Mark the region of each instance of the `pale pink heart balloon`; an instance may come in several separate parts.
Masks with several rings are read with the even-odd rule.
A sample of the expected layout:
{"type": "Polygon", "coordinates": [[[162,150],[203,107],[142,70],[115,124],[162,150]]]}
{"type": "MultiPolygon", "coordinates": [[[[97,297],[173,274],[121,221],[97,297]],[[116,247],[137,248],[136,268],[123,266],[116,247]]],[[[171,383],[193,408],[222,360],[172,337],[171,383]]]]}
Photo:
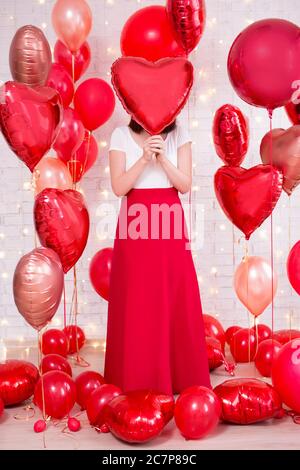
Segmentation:
{"type": "Polygon", "coordinates": [[[284,176],[283,189],[289,196],[300,182],[300,125],[295,125],[286,130],[282,129],[275,129],[271,132],[267,133],[262,140],[260,149],[261,159],[264,164],[269,164],[271,163],[282,171],[284,176]],[[271,140],[271,135],[272,137],[272,143],[271,140]]]}
{"type": "Polygon", "coordinates": [[[37,330],[41,329],[50,321],[57,311],[63,291],[64,277],[62,266],[58,256],[51,248],[40,247],[33,250],[20,259],[15,270],[13,282],[13,291],[15,303],[20,313],[31,326],[37,330]]]}
{"type": "Polygon", "coordinates": [[[277,276],[275,272],[272,274],[272,268],[268,261],[261,257],[255,256],[248,257],[245,257],[237,268],[234,277],[234,288],[239,299],[254,317],[258,316],[263,313],[271,302],[276,293],[277,287],[277,276]],[[273,290],[272,287],[272,277],[273,279],[273,290]]]}

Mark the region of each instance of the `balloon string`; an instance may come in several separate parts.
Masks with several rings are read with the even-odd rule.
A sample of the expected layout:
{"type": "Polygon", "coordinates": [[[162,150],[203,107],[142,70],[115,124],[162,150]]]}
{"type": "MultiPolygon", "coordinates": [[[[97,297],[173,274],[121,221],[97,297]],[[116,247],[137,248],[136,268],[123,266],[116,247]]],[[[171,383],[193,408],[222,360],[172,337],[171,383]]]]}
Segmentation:
{"type": "MultiPolygon", "coordinates": [[[[291,198],[289,195],[288,200],[288,247],[289,253],[291,250],[291,198]]],[[[292,320],[293,314],[293,310],[291,306],[291,301],[293,293],[293,288],[292,290],[291,284],[289,284],[289,288],[290,292],[289,301],[290,306],[289,307],[289,322],[290,332],[290,336],[291,338],[292,320]]]]}
{"type": "Polygon", "coordinates": [[[67,324],[67,314],[66,309],[67,311],[66,304],[66,294],[65,283],[65,279],[64,277],[63,292],[63,318],[64,328],[66,328],[67,324]]]}
{"type": "MultiPolygon", "coordinates": [[[[272,297],[271,306],[272,318],[271,323],[272,321],[272,337],[274,332],[274,246],[273,223],[273,212],[272,210],[270,219],[271,231],[270,243],[271,245],[271,279],[272,285],[271,289],[272,297]]],[[[270,129],[270,163],[273,171],[273,141],[272,137],[273,123],[273,110],[268,110],[269,115],[270,129]]],[[[272,174],[271,183],[270,201],[270,205],[272,208],[273,192],[273,172],[272,174]]]]}
{"type": "MultiPolygon", "coordinates": [[[[46,416],[45,401],[44,385],[43,374],[42,366],[43,346],[43,335],[42,331],[44,330],[39,330],[38,333],[38,353],[39,369],[41,382],[42,402],[42,412],[43,418],[46,422],[47,418],[46,416]]],[[[43,447],[46,448],[46,443],[45,430],[44,429],[43,434],[43,447]]]]}
{"type": "Polygon", "coordinates": [[[80,177],[81,179],[83,175],[84,175],[88,159],[88,157],[90,149],[90,144],[92,132],[89,129],[88,131],[87,144],[87,148],[85,156],[84,164],[81,168],[80,177]]]}
{"type": "MultiPolygon", "coordinates": [[[[74,53],[72,53],[72,76],[73,86],[75,86],[75,60],[74,53]]],[[[73,103],[73,98],[72,101],[73,103]]]]}
{"type": "MultiPolygon", "coordinates": [[[[245,239],[245,245],[244,249],[245,251],[244,258],[244,262],[246,262],[247,270],[247,287],[246,292],[247,302],[247,306],[249,305],[249,269],[248,250],[248,241],[249,240],[245,239]]],[[[251,320],[249,308],[247,307],[248,323],[248,362],[251,362],[250,339],[251,335],[251,329],[250,331],[251,324],[251,320]]]]}

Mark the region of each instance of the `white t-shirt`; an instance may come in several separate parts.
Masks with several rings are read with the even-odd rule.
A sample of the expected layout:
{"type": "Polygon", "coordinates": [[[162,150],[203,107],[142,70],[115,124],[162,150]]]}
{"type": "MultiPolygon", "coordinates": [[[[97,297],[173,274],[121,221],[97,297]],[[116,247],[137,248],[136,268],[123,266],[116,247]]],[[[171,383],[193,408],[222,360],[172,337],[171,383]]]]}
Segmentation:
{"type": "MultiPolygon", "coordinates": [[[[116,127],[111,136],[111,140],[109,150],[117,150],[126,153],[126,171],[141,157],[143,151],[140,145],[136,142],[131,133],[132,132],[128,126],[116,127]]],[[[150,161],[136,182],[134,188],[140,189],[153,188],[163,188],[172,187],[172,185],[160,164],[155,160],[150,161]]],[[[177,168],[177,149],[186,143],[191,141],[190,137],[186,129],[177,124],[175,129],[168,134],[165,140],[166,148],[166,156],[177,168]]]]}

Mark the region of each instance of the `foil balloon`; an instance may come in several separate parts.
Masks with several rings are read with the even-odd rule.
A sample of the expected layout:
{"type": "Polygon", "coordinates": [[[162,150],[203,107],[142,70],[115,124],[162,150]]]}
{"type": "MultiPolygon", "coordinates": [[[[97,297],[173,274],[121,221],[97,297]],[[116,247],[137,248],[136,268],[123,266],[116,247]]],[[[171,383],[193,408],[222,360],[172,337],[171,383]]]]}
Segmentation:
{"type": "Polygon", "coordinates": [[[57,0],[52,11],[52,22],[54,30],[59,38],[73,54],[78,51],[85,41],[90,32],[92,25],[92,13],[88,3],[84,0],[57,0]]]}
{"type": "Polygon", "coordinates": [[[230,379],[217,386],[214,390],[221,403],[222,409],[222,419],[226,422],[242,425],[252,424],[274,418],[280,415],[282,408],[282,402],[276,390],[270,385],[258,379],[244,378],[238,379],[230,379]]]}
{"type": "Polygon", "coordinates": [[[63,330],[68,339],[69,346],[68,353],[71,354],[78,353],[79,350],[84,346],[85,340],[85,336],[84,332],[79,326],[75,325],[67,325],[63,330]]]}
{"type": "Polygon", "coordinates": [[[294,290],[296,291],[299,296],[300,294],[300,241],[298,241],[292,248],[289,254],[287,261],[287,272],[289,281],[294,290]]]}
{"type": "Polygon", "coordinates": [[[47,188],[54,188],[62,190],[72,189],[72,180],[71,175],[68,169],[59,159],[51,157],[44,157],[37,165],[34,170],[33,174],[33,178],[35,193],[37,194],[41,192],[47,188]]]}
{"type": "Polygon", "coordinates": [[[158,5],[153,5],[138,10],[129,18],[125,24],[121,33],[121,40],[120,45],[123,56],[138,57],[154,62],[163,58],[170,57],[182,56],[186,55],[184,48],[180,45],[176,39],[176,35],[173,29],[165,7],[158,5]]]}
{"type": "Polygon", "coordinates": [[[10,47],[9,58],[10,69],[14,81],[33,87],[45,85],[51,65],[52,59],[50,47],[48,42],[43,32],[37,27],[30,25],[26,25],[17,30],[10,47]]]}
{"type": "Polygon", "coordinates": [[[103,384],[90,393],[86,401],[86,410],[87,414],[90,424],[100,430],[103,425],[106,425],[107,417],[107,406],[112,399],[122,394],[121,389],[114,385],[110,384],[103,384]]]}
{"type": "Polygon", "coordinates": [[[209,370],[211,371],[223,365],[224,365],[226,371],[232,375],[234,375],[235,364],[228,363],[223,353],[221,344],[216,338],[212,337],[206,337],[206,342],[207,354],[209,366],[209,370]]]}
{"type": "Polygon", "coordinates": [[[202,386],[195,386],[188,388],[181,393],[176,402],[174,416],[176,425],[183,436],[187,439],[200,439],[213,432],[217,426],[219,422],[221,412],[221,408],[219,400],[215,393],[212,390],[202,386]]]}
{"type": "Polygon", "coordinates": [[[205,4],[204,0],[167,0],[167,11],[177,38],[179,44],[183,47],[187,54],[193,51],[198,44],[203,34],[205,25],[206,13],[205,4]]]}
{"type": "Polygon", "coordinates": [[[265,135],[261,142],[260,151],[262,161],[265,165],[271,163],[276,167],[283,172],[283,190],[290,196],[300,182],[300,125],[296,125],[286,130],[282,129],[275,129],[265,135]]]}
{"type": "Polygon", "coordinates": [[[21,258],[15,269],[13,281],[13,290],[14,300],[18,310],[24,318],[34,329],[39,330],[45,326],[54,316],[59,306],[63,290],[64,280],[63,272],[61,263],[56,253],[49,248],[40,247],[33,250],[21,258]]]}
{"type": "Polygon", "coordinates": [[[270,110],[283,106],[291,101],[292,85],[300,76],[300,64],[298,59],[300,51],[300,32],[298,26],[288,21],[280,19],[264,19],[253,23],[240,33],[235,40],[228,55],[228,74],[235,91],[243,100],[252,105],[266,108],[270,110]]]}
{"type": "Polygon", "coordinates": [[[89,232],[89,216],[83,200],[82,196],[79,192],[72,190],[61,191],[56,189],[48,188],[43,191],[36,197],[34,209],[34,213],[35,225],[41,244],[53,249],[59,256],[65,273],[69,271],[76,263],[81,256],[85,248],[89,232]]]}
{"type": "Polygon", "coordinates": [[[274,387],[279,394],[283,402],[296,413],[300,414],[300,397],[299,393],[300,381],[300,339],[295,339],[283,345],[273,363],[272,372],[272,382],[274,387]]]}
{"type": "Polygon", "coordinates": [[[218,155],[227,166],[239,166],[243,161],[248,150],[249,144],[249,130],[248,121],[240,109],[227,103],[217,110],[213,122],[213,138],[216,151],[218,155]]]}
{"type": "Polygon", "coordinates": [[[183,58],[166,58],[153,63],[141,58],[128,58],[119,58],[112,66],[112,82],[115,90],[124,108],[145,130],[151,134],[158,134],[162,132],[164,128],[173,122],[186,103],[193,83],[193,66],[189,61],[183,58]]]}
{"type": "Polygon", "coordinates": [[[268,261],[261,257],[255,256],[251,256],[249,257],[245,257],[235,271],[234,280],[234,288],[239,299],[253,316],[257,317],[262,314],[272,301],[277,291],[277,276],[268,261]]]}
{"type": "Polygon", "coordinates": [[[8,360],[3,363],[0,363],[0,396],[5,406],[10,406],[19,404],[30,398],[33,394],[35,385],[39,377],[38,369],[32,364],[28,362],[19,360],[8,360]]]}
{"type": "Polygon", "coordinates": [[[255,365],[260,374],[265,377],[271,377],[271,373],[274,361],[276,358],[282,346],[279,342],[272,339],[268,339],[262,341],[258,346],[256,354],[254,359],[255,365]]]}
{"type": "Polygon", "coordinates": [[[34,402],[44,414],[45,411],[46,416],[56,419],[61,419],[68,415],[75,403],[76,397],[76,387],[74,382],[70,376],[64,372],[55,370],[46,373],[40,378],[36,385],[34,392],[34,402]]]}
{"type": "Polygon", "coordinates": [[[224,350],[225,342],[225,333],[222,325],[214,316],[207,314],[203,314],[204,327],[205,331],[205,336],[209,337],[213,337],[217,339],[220,343],[222,348],[222,350],[224,350]]]}
{"type": "Polygon", "coordinates": [[[89,66],[91,61],[91,52],[89,44],[85,41],[79,49],[74,53],[73,53],[66,47],[62,41],[58,40],[55,45],[54,50],[54,58],[56,62],[64,67],[65,69],[73,79],[74,82],[78,80],[85,73],[89,66]]]}
{"type": "Polygon", "coordinates": [[[7,82],[0,90],[0,124],[3,135],[11,149],[28,168],[32,171],[40,160],[48,151],[51,147],[58,133],[62,117],[62,109],[61,100],[58,93],[54,90],[48,87],[39,87],[35,89],[31,89],[25,85],[14,82],[7,82]]]}
{"type": "Polygon", "coordinates": [[[97,293],[104,299],[108,301],[109,297],[109,293],[110,279],[112,260],[113,252],[113,248],[105,248],[96,253],[92,259],[90,265],[89,272],[90,278],[92,285],[97,293]]]}
{"type": "Polygon", "coordinates": [[[278,201],[282,192],[283,176],[281,171],[269,165],[258,165],[247,170],[240,167],[221,167],[215,174],[214,182],[215,194],[222,209],[230,221],[245,234],[247,241],[253,232],[261,225],[272,212],[278,201]]]}
{"type": "MultiPolygon", "coordinates": [[[[77,112],[71,108],[68,108],[64,110],[63,120],[61,124],[60,130],[54,143],[53,147],[57,153],[59,158],[64,160],[72,157],[72,156],[78,149],[82,143],[85,135],[85,130],[83,125],[77,112]]],[[[68,169],[71,171],[71,168],[68,169]]]]}
{"type": "Polygon", "coordinates": [[[41,338],[40,343],[40,349],[43,355],[53,354],[57,354],[63,357],[67,357],[69,346],[67,337],[64,332],[58,329],[53,328],[44,332],[41,338]]]}
{"type": "Polygon", "coordinates": [[[40,369],[43,375],[44,373],[51,371],[56,370],[64,372],[70,376],[72,377],[72,369],[68,361],[62,356],[58,354],[49,354],[43,357],[40,365],[40,369]]]}
{"type": "Polygon", "coordinates": [[[105,382],[104,377],[97,372],[93,371],[86,371],[79,374],[75,381],[76,387],[76,400],[77,402],[83,410],[86,409],[87,402],[89,397],[92,392],[102,386],[105,382]]]}
{"type": "Polygon", "coordinates": [[[248,328],[241,328],[233,335],[230,341],[230,350],[233,357],[236,362],[241,363],[247,363],[253,361],[256,353],[257,346],[257,342],[256,337],[253,330],[248,328]]]}
{"type": "Polygon", "coordinates": [[[55,89],[59,94],[62,100],[64,108],[67,108],[71,103],[73,99],[74,93],[74,85],[71,77],[67,71],[61,64],[53,63],[50,70],[47,80],[46,85],[51,88],[55,89]]]}
{"type": "Polygon", "coordinates": [[[283,345],[289,342],[294,339],[299,338],[300,338],[300,332],[299,330],[291,329],[285,329],[281,330],[275,330],[272,337],[274,341],[278,341],[281,345],[283,345]]]}
{"type": "Polygon", "coordinates": [[[107,419],[106,423],[110,431],[118,438],[126,442],[133,443],[145,443],[158,436],[161,432],[166,424],[164,416],[160,407],[157,403],[153,402],[151,391],[145,393],[145,391],[135,391],[117,396],[110,401],[107,406],[107,419]]]}

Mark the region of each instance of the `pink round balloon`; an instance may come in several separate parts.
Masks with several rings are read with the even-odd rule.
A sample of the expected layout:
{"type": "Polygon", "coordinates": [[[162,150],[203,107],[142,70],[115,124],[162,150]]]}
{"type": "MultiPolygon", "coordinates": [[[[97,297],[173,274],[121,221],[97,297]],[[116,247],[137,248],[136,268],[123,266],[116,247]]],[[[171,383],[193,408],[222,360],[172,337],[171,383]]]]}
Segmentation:
{"type": "Polygon", "coordinates": [[[57,311],[61,298],[63,290],[64,277],[61,263],[58,256],[52,249],[41,247],[33,250],[21,258],[15,270],[13,282],[13,291],[15,303],[20,313],[31,326],[37,330],[41,329],[50,321],[57,311]]]}
{"type": "Polygon", "coordinates": [[[91,10],[88,4],[85,0],[57,0],[52,11],[52,23],[55,31],[60,40],[66,45],[71,52],[77,52],[86,39],[92,27],[92,15],[91,10]]]}
{"type": "Polygon", "coordinates": [[[263,258],[256,256],[251,256],[245,258],[240,264],[235,272],[234,281],[234,288],[239,299],[255,318],[264,312],[264,311],[272,301],[272,296],[275,295],[277,288],[277,276],[275,271],[272,277],[272,268],[270,264],[263,258]],[[272,278],[273,276],[273,290],[272,287],[272,278]]]}
{"type": "Polygon", "coordinates": [[[50,157],[44,157],[35,168],[33,179],[34,177],[35,193],[37,194],[41,192],[46,188],[54,188],[62,190],[72,189],[72,178],[70,173],[68,169],[64,163],[60,160],[56,158],[50,157]]]}

